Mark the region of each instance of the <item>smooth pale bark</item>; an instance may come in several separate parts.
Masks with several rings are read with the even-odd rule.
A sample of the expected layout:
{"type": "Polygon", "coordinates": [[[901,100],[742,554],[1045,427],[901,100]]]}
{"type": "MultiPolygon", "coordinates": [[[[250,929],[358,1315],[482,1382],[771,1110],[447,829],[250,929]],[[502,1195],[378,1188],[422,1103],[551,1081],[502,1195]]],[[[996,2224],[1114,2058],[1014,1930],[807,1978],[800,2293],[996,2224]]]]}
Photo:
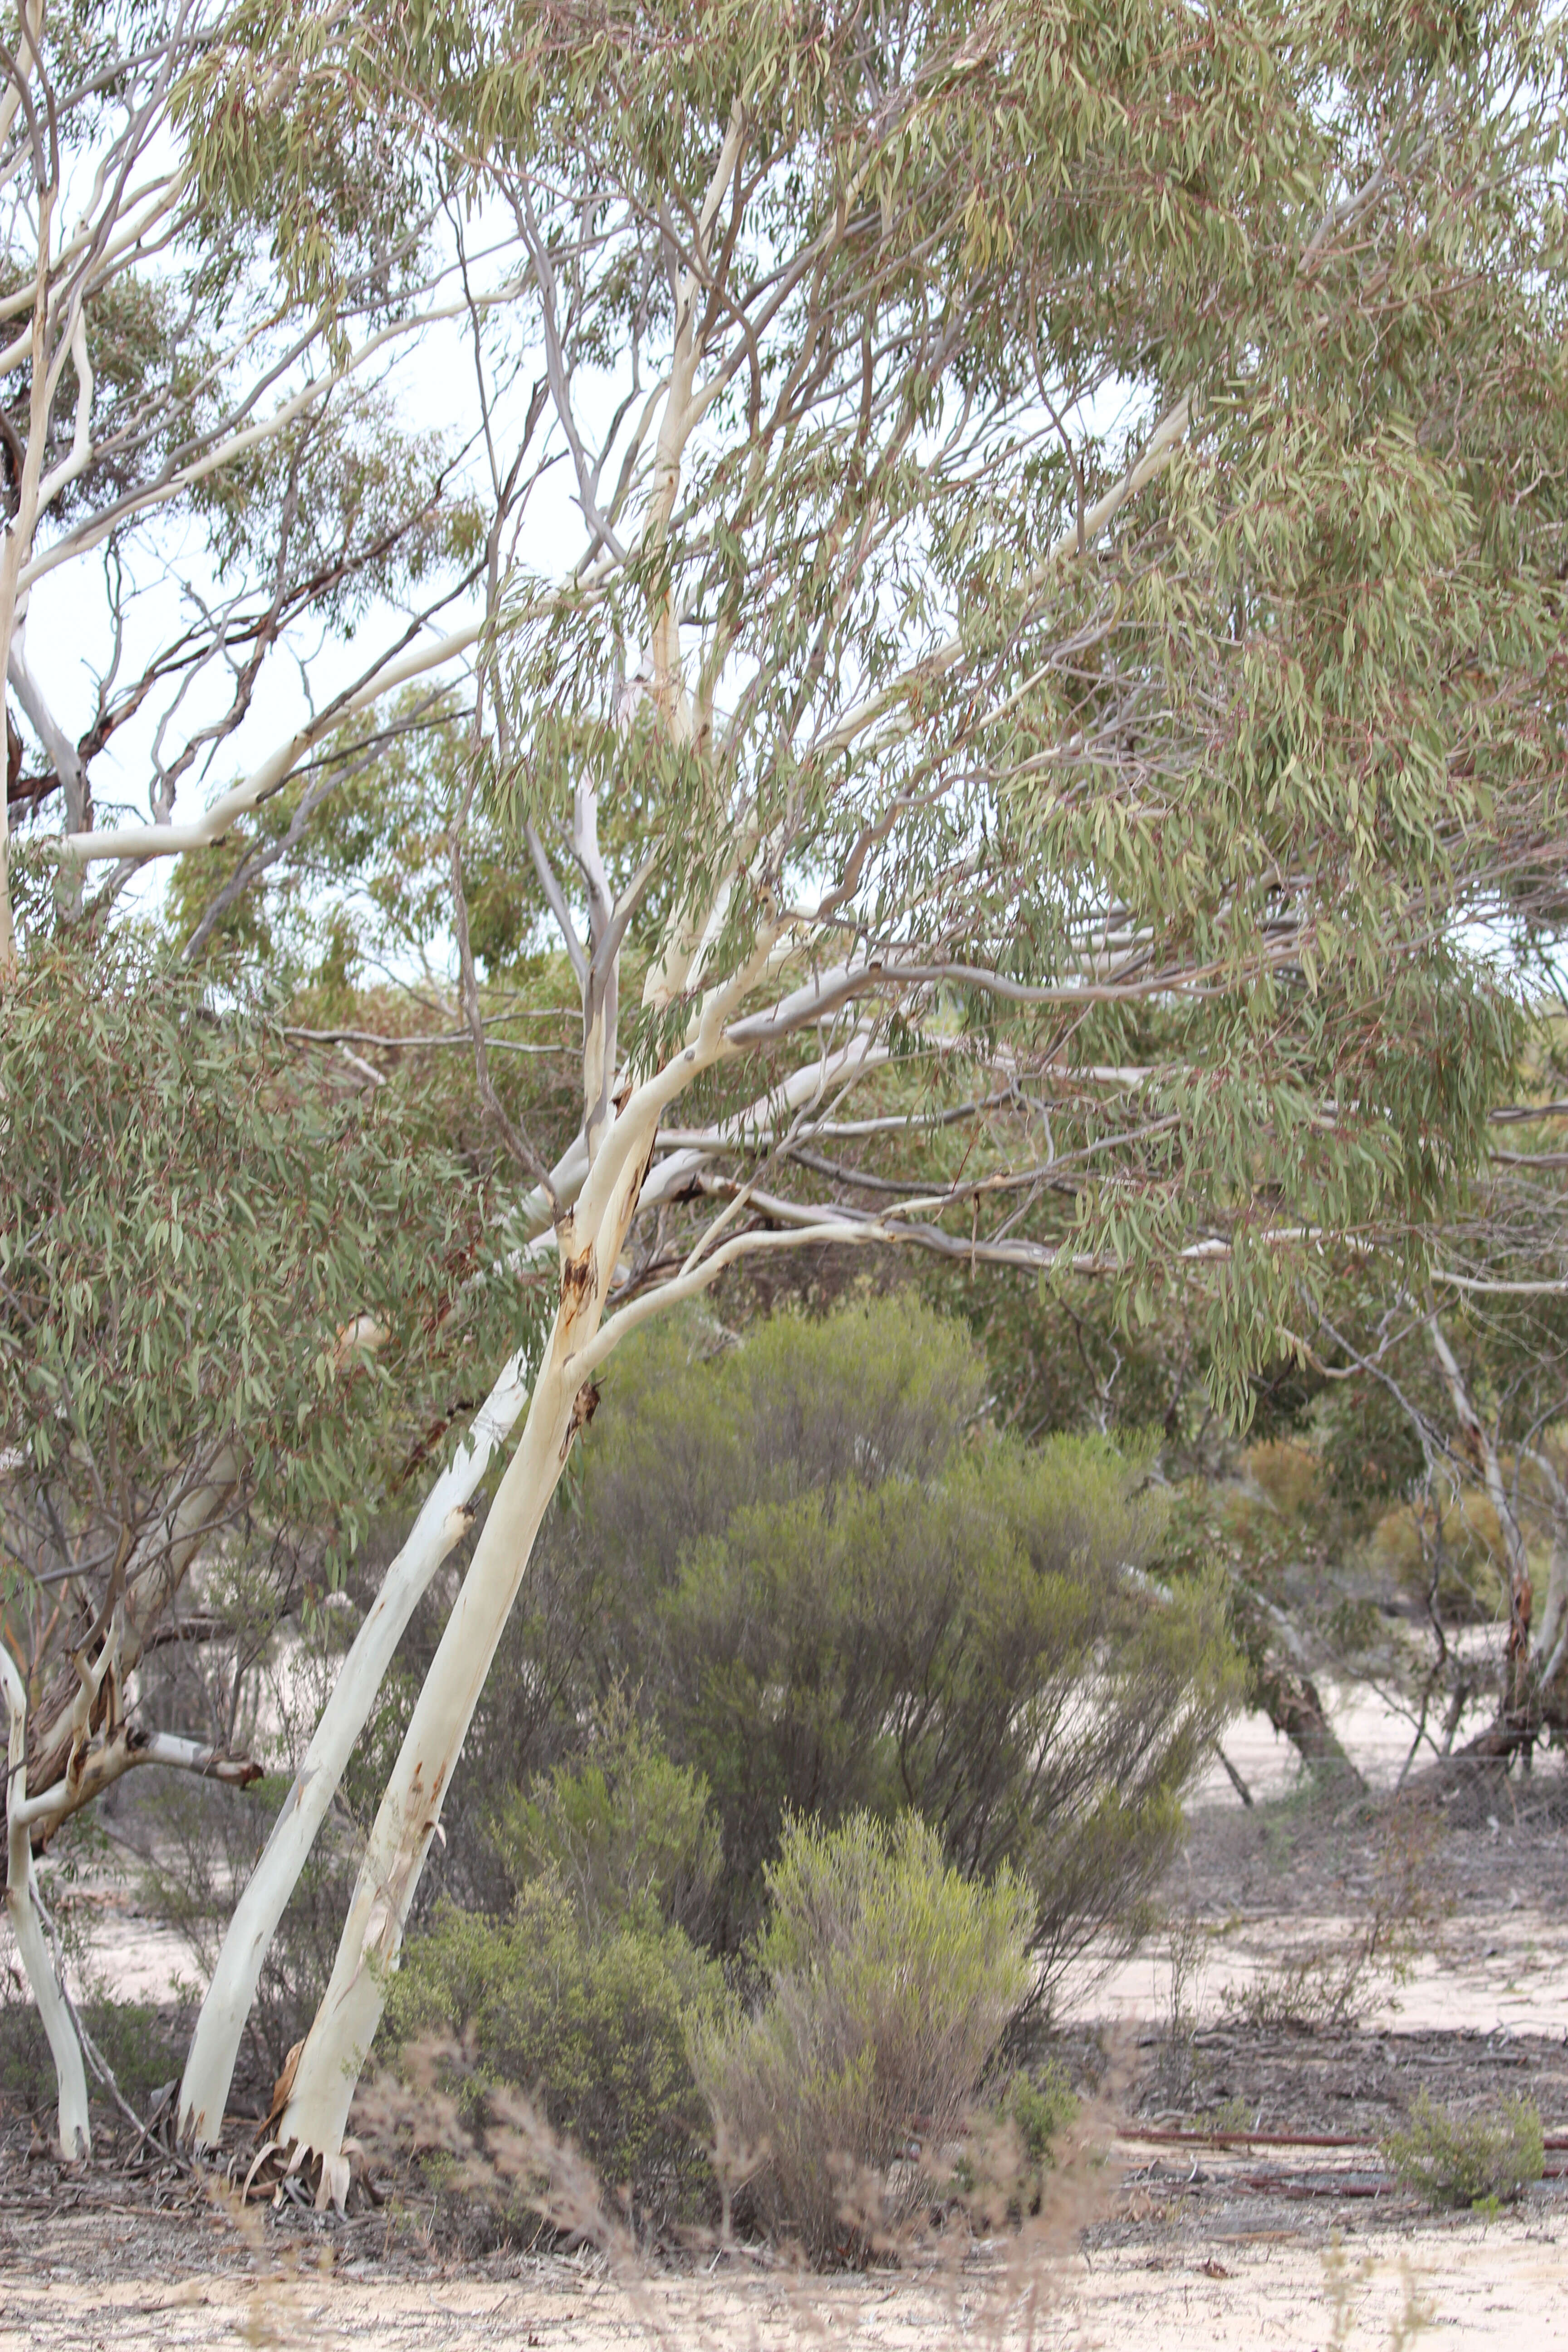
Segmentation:
{"type": "MultiPolygon", "coordinates": [[[[461,1516],[489,1465],[496,1446],[510,1432],[527,1399],[521,1354],[507,1365],[448,1468],[433,1490],[344,1663],[285,1806],[226,1934],[188,2054],[180,2099],[181,2135],[195,2148],[216,2143],[241,2040],[265,1957],[413,1609],[466,1524],[461,1516]]],[[[863,1032],[820,1061],[796,1071],[748,1108],[720,1125],[706,1147],[670,1153],[645,1182],[638,1205],[654,1206],[690,1179],[722,1140],[765,1121],[822,1103],[830,1090],[883,1064],[888,1052],[863,1032]]],[[[581,1135],[552,1173],[561,1198],[575,1198],[588,1171],[587,1149],[581,1135]]],[[[552,1233],[529,1244],[519,1258],[554,1247],[552,1233]]],[[[524,1212],[543,1214],[547,1205],[542,1191],[524,1202],[524,1212]]]]}
{"type": "Polygon", "coordinates": [[[584,1311],[567,1286],[519,1444],[498,1489],[469,1569],[424,1684],[372,1832],[329,1986],[301,2052],[289,2100],[277,2131],[280,2145],[323,2157],[323,2193],[337,2158],[357,2075],[380,2021],[386,1976],[397,1960],[406,1913],[436,1829],[446,1789],[531,1555],[537,1530],[565,1467],[579,1382],[570,1367],[574,1339],[583,1332],[584,1311]]]}
{"type": "MultiPolygon", "coordinates": [[[[666,1073],[637,1091],[591,1169],[576,1214],[564,1217],[557,1230],[562,1271],[560,1300],[519,1444],[497,1491],[467,1575],[426,1675],[371,1833],[328,1988],[303,2046],[277,2137],[297,2164],[312,2151],[323,2159],[318,2201],[344,2194],[347,2172],[340,2147],[357,2078],[381,2019],[387,1975],[396,1963],[407,1915],[471,1717],[529,1562],[540,1525],[562,1476],[574,1437],[590,1408],[584,1391],[583,1354],[594,1337],[638,1199],[665,1093],[685,1082],[666,1073]]],[[[727,1001],[716,998],[706,1010],[697,1035],[678,1060],[689,1076],[717,1053],[727,1001]]]]}
{"type": "Polygon", "coordinates": [[[181,2085],[181,2134],[197,2147],[213,2146],[219,2134],[237,2056],[263,1960],[410,1616],[440,1564],[471,1523],[468,1506],[500,1444],[510,1434],[527,1400],[527,1370],[522,1350],[509,1361],[473,1422],[467,1438],[435,1485],[351,1647],[268,1842],[231,1919],[197,2022],[181,2085]]]}
{"type": "Polygon", "coordinates": [[[1568,1552],[1560,1540],[1552,1546],[1546,1598],[1539,1636],[1538,1652],[1545,1660],[1538,1673],[1538,1688],[1548,1707],[1551,1704],[1550,1694],[1563,1665],[1568,1639],[1568,1552]]]}
{"type": "Polygon", "coordinates": [[[142,1737],[131,1726],[121,1722],[109,1740],[89,1750],[79,1774],[69,1780],[63,1780],[26,1803],[26,1817],[32,1839],[41,1847],[71,1815],[82,1810],[129,1772],[147,1765],[163,1766],[243,1788],[262,1776],[262,1768],[247,1756],[231,1754],[205,1742],[161,1732],[142,1737]]]}
{"type": "MultiPolygon", "coordinates": [[[[348,2177],[341,2145],[355,2085],[383,2012],[385,1979],[398,1959],[405,1920],[467,1732],[527,1567],[540,1525],[563,1474],[574,1436],[592,1409],[586,1375],[637,1318],[629,1308],[601,1331],[605,1303],[647,1178],[661,1117],[694,1079],[730,1052],[724,1026],[771,963],[783,926],[765,926],[748,961],[706,996],[679,1053],[630,1089],[593,1155],[574,1209],[555,1229],[561,1265],[560,1300],[520,1442],[498,1490],[463,1585],[426,1676],[371,1833],[329,1984],[300,2056],[276,2139],[296,2167],[313,2153],[322,2163],[317,2200],[343,2202],[348,2177]]],[[[710,1280],[728,1254],[721,1246],[699,1273],[710,1280]]],[[[664,1289],[671,1300],[700,1277],[694,1273],[664,1289]]]]}
{"type": "Polygon", "coordinates": [[[9,1721],[7,1790],[7,1880],[5,1906],[27,1980],[46,2032],[57,2073],[58,2144],[61,2155],[70,2161],[90,2152],[90,2129],[85,2074],[79,2042],[49,1951],[37,1903],[26,1795],[26,1704],[25,1685],[9,1651],[0,1643],[0,1669],[9,1721]]]}

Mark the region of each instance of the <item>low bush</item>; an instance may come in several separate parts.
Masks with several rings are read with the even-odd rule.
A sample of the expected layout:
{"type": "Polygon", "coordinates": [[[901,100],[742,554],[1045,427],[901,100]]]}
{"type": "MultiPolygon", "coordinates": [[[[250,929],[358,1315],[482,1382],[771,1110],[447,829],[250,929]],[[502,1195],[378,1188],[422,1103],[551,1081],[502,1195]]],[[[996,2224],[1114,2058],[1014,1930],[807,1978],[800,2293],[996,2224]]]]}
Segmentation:
{"type": "Polygon", "coordinates": [[[687,2055],[689,2035],[717,2021],[726,1999],[722,1971],[695,1947],[682,1921],[703,1911],[721,1856],[701,1778],[673,1764],[618,1698],[592,1727],[593,1749],[577,1766],[558,1768],[499,1811],[492,1834],[517,1891],[511,1915],[500,1920],[442,1903],[426,1930],[411,1937],[389,1991],[384,2037],[397,2048],[439,2042],[462,2053],[447,2082],[472,2123],[491,2094],[522,2092],[553,2134],[567,2134],[609,2189],[628,2188],[637,2217],[654,2223],[687,2213],[707,2179],[707,2114],[687,2055]]]}
{"type": "Polygon", "coordinates": [[[1052,2142],[1078,2115],[1079,2104],[1060,2064],[1052,2062],[1034,2075],[1025,2071],[1015,2077],[1003,2102],[1001,2113],[1017,2135],[1032,2210],[1038,2205],[1044,2174],[1052,2167],[1052,2142]]]}
{"type": "MultiPolygon", "coordinates": [[[[81,2022],[131,2107],[144,2116],[155,2093],[180,2074],[189,2022],[171,2016],[146,2003],[119,2001],[99,1993],[80,2004],[81,2022]]],[[[51,2132],[58,2095],[54,2062],[31,1993],[17,1971],[0,1999],[0,2116],[24,2116],[51,2132]]],[[[123,2116],[89,2065],[87,2079],[96,2133],[105,2127],[113,2134],[125,2126],[123,2116]]]]}
{"type": "Polygon", "coordinates": [[[1054,2141],[1079,2116],[1080,2104],[1061,2064],[1052,2060],[1036,2073],[1021,2069],[1007,2081],[994,2100],[971,2116],[968,2139],[953,2168],[952,2183],[974,2227],[988,2231],[1005,2218],[1016,2222],[1040,2212],[1047,2176],[1055,2166],[1054,2141]]]}
{"type": "Polygon", "coordinates": [[[0,2004],[0,2117],[20,2115],[37,2121],[54,2107],[58,2095],[55,2071],[42,2024],[25,1979],[17,1968],[0,2004]]]}
{"type": "Polygon", "coordinates": [[[1006,1867],[989,1886],[966,1880],[946,1863],[937,1832],[910,1812],[890,1827],[860,1811],[835,1829],[793,1821],[765,1876],[770,1913],[753,1950],[762,1995],[751,2014],[716,2019],[693,2032],[694,2071],[712,2109],[720,2140],[750,2172],[749,2194],[765,2222],[796,2235],[813,2258],[865,2256],[881,2226],[894,2224],[928,2194],[999,2038],[1026,1992],[1033,1896],[1006,1867]]]}
{"type": "Polygon", "coordinates": [[[1516,2201],[1544,2169],[1542,2128],[1538,2109],[1522,2096],[1510,2096],[1483,2113],[1463,2115],[1435,2103],[1424,2089],[1413,2105],[1405,2129],[1389,2134],[1383,2143],[1383,2158],[1402,2183],[1441,2206],[1469,2208],[1516,2201]]]}
{"type": "Polygon", "coordinates": [[[1379,1838],[1372,1888],[1351,1931],[1329,1941],[1310,1941],[1254,1979],[1227,1990],[1222,2012],[1234,2021],[1264,2031],[1338,2029],[1362,2021],[1388,1985],[1405,1983],[1423,1951],[1430,1950],[1437,1921],[1443,1873],[1434,1849],[1436,1833],[1432,1815],[1423,1807],[1407,1802],[1390,1809],[1379,1838]]]}
{"type": "Polygon", "coordinates": [[[593,1744],[585,1759],[559,1766],[499,1808],[491,1834],[498,1856],[516,1887],[551,1874],[559,1879],[590,1928],[616,1918],[658,1916],[699,1935],[707,1925],[722,1858],[718,1831],[709,1811],[708,1785],[700,1774],[673,1763],[617,1691],[592,1728],[593,1744]]]}
{"type": "MultiPolygon", "coordinates": [[[[697,1312],[638,1334],[612,1360],[576,1484],[551,1512],[444,1817],[451,1843],[438,1867],[458,1899],[496,1908],[499,1895],[464,1824],[489,1819],[489,1790],[521,1784],[583,1745],[582,1727],[617,1688],[631,1693],[674,1762],[707,1780],[724,1852],[708,1935],[720,1951],[743,1949],[763,1916],[765,1871],[791,1813],[837,1822],[861,1809],[888,1821],[910,1807],[937,1827],[948,1862],[975,1879],[1009,1862],[1036,1891],[1034,1993],[1044,2007],[1069,1961],[1094,1939],[1131,1930],[1180,1834],[1182,1790],[1206,1758],[1239,1688],[1224,1591],[1205,1570],[1166,1580],[1156,1574],[1168,1514],[1138,1454],[1086,1436],[1022,1444],[988,1425],[985,1362],[962,1328],[905,1297],[843,1307],[820,1321],[782,1313],[732,1344],[697,1312]]],[[[436,1613],[414,1630],[416,1646],[440,1632],[436,1613]]]]}
{"type": "Polygon", "coordinates": [[[487,2092],[514,2090],[527,2094],[554,2132],[570,2137],[608,2188],[626,2188],[637,2219],[658,2223],[687,2212],[708,2179],[707,2116],[688,2060],[688,2034],[716,2018],[725,1999],[722,1976],[679,1928],[639,1916],[592,1930],[555,1878],[525,1888],[510,1918],[498,1922],[444,1905],[426,1933],[411,1940],[390,1990],[383,2036],[395,2047],[457,2036],[468,2061],[454,2083],[465,2115],[477,2115],[487,2092]]]}

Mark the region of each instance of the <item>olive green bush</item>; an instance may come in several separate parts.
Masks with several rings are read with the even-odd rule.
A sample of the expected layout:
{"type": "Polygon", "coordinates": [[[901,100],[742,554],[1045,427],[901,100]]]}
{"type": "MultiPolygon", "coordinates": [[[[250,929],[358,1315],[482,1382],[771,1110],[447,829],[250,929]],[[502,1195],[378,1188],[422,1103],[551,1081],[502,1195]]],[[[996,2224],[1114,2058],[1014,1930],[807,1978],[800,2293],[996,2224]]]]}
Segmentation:
{"type": "Polygon", "coordinates": [[[718,1829],[710,1813],[708,1786],[700,1774],[673,1763],[616,1692],[597,1727],[595,1744],[585,1759],[558,1766],[529,1793],[520,1791],[500,1808],[493,1835],[498,1853],[519,1885],[552,1874],[568,1891],[585,1924],[595,1927],[609,1918],[657,1916],[698,1934],[706,1923],[722,1862],[718,1829]]]}
{"type": "Polygon", "coordinates": [[[1016,2223],[1041,2211],[1047,2177],[1056,2165],[1055,2141],[1079,2116],[1080,2103],[1059,2060],[1048,2059],[1033,2071],[1022,2068],[1000,2080],[989,2096],[969,2116],[964,2143],[953,2167],[951,2184],[974,2228],[988,2231],[1005,2218],[1016,2223]]]}
{"type": "Polygon", "coordinates": [[[987,1426],[984,1360],[962,1328],[903,1295],[846,1305],[819,1320],[782,1313],[733,1344],[700,1315],[655,1328],[615,1357],[584,1453],[580,1485],[552,1512],[448,1803],[446,1885],[460,1901],[500,1908],[517,1874],[496,1848],[494,1790],[521,1787],[570,1754],[616,1689],[649,1717],[672,1761],[707,1780],[723,1848],[709,1932],[717,1949],[741,1949],[762,1918],[764,1874],[791,1812],[835,1822],[859,1809],[886,1820],[910,1805],[936,1827],[949,1859],[972,1876],[1012,1863],[1035,1890],[1033,1998],[1047,2004],[1065,1966],[1093,1937],[1131,1926],[1179,1832],[1181,1793],[1235,1700],[1238,1679],[1221,1591],[1203,1571],[1165,1581],[1157,1573],[1165,1512],[1137,1456],[1087,1436],[1023,1445],[987,1426]]]}
{"type": "MultiPolygon", "coordinates": [[[[81,2023],[129,2104],[143,2116],[158,2091],[177,2079],[185,2040],[184,2021],[147,2003],[115,2000],[100,1990],[82,2000],[78,2011],[81,2023]]],[[[54,2063],[35,2003],[18,1969],[7,1969],[0,1980],[0,2122],[12,2116],[44,2122],[57,2106],[58,2086],[54,2063]]],[[[87,2074],[95,2135],[106,2126],[111,2134],[122,2127],[124,2119],[93,2068],[87,2074]]]]}
{"type": "Polygon", "coordinates": [[[693,2066],[727,2149],[749,2152],[750,2194],[768,2224],[795,2234],[814,2259],[864,2253],[880,2226],[895,2223],[931,2191],[932,2178],[1026,1985],[1033,1895],[1005,1865],[989,1886],[964,1878],[946,1862],[936,1830],[910,1812],[889,1827],[859,1811],[834,1829],[792,1820],[765,1878],[771,1910],[752,1953],[762,1991],[751,2013],[722,2015],[693,2028],[693,2066]]]}
{"type": "Polygon", "coordinates": [[[689,2063],[688,2039],[721,2015],[726,1998],[722,1971],[690,1940],[679,1914],[702,1911],[720,1855],[701,1780],[672,1765],[643,1727],[617,1704],[596,1727],[595,1750],[575,1769],[564,1768],[503,1810],[495,1835],[520,1880],[510,1915],[499,1920],[443,1901],[425,1931],[410,1939],[390,1990],[381,2040],[397,2053],[428,2041],[458,2046],[464,2056],[453,2081],[462,2109],[476,2115],[489,2092],[517,2090],[529,2096],[553,2132],[570,2137],[608,2188],[628,2188],[637,2217],[654,2223],[685,2214],[707,2180],[708,2114],[689,2063]]]}
{"type": "Polygon", "coordinates": [[[1521,2095],[1505,2098],[1485,2112],[1464,2115],[1437,2104],[1422,2089],[1412,2106],[1406,2128],[1388,2134],[1382,2145],[1384,2159],[1399,2180],[1439,2206],[1468,2208],[1518,2201],[1531,2183],[1542,2178],[1545,2159],[1540,2111],[1521,2095]]]}
{"type": "Polygon", "coordinates": [[[688,2032],[720,2011],[723,1977],[679,1929],[641,1914],[592,1929],[557,1879],[545,1878],[522,1890],[510,1918],[497,1921],[443,1904],[426,1932],[409,1940],[402,1967],[391,1984],[382,2039],[395,2047],[457,2036],[468,2054],[459,2086],[465,2108],[476,2109],[488,2091],[515,2089],[528,2094],[553,2130],[573,2139],[607,2187],[628,2189],[637,2217],[655,2221],[679,2217],[707,2179],[708,2118],[687,2058],[688,2032]]]}

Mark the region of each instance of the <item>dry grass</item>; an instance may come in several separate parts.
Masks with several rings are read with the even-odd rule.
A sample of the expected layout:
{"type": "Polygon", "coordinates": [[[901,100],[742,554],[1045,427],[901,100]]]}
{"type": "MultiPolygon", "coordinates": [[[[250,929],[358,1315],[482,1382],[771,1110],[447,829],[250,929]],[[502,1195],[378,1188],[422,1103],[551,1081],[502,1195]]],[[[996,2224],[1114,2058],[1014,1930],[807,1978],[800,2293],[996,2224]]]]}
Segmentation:
{"type": "Polygon", "coordinates": [[[1436,1948],[1444,1906],[1441,1875],[1436,1862],[1438,1824],[1429,1806],[1410,1801],[1390,1808],[1379,1836],[1370,1897],[1353,1934],[1310,1943],[1285,1954],[1267,1974],[1226,1995],[1226,2015],[1255,2028],[1317,2030],[1359,2023],[1392,1986],[1406,1982],[1416,1960],[1436,1948]]]}
{"type": "MultiPolygon", "coordinates": [[[[655,2344],[676,2346],[666,2288],[683,2273],[712,2275],[726,2268],[766,2273],[802,2342],[828,2337],[837,2303],[835,2281],[811,2269],[797,2243],[736,2228],[736,2200],[760,2162],[760,2152],[721,2140],[710,2151],[720,2194],[719,2220],[652,2247],[638,2239],[622,2200],[607,2189],[571,2141],[554,2133],[527,2099],[509,2091],[489,2095],[481,2120],[470,2121],[450,2085],[465,2054],[449,2044],[424,2044],[409,2054],[403,2077],[378,2076],[356,2104],[355,2129],[368,2165],[417,2172],[443,2198],[506,2210],[534,2249],[584,2252],[655,2344]]],[[[1053,2142],[1051,2165],[1040,2171],[1006,2119],[975,2114],[964,2134],[966,2185],[954,2186],[951,2144],[911,2198],[910,2179],[843,2162],[835,2166],[843,2237],[870,2270],[905,2275],[963,2320],[966,2340],[980,2347],[1032,2344],[1081,2264],[1081,2234],[1117,2207],[1124,2168],[1113,2154],[1127,2065],[1116,2051],[1100,2092],[1082,2105],[1053,2142]]],[[[680,2346],[731,2340],[710,2333],[684,2310],[678,2331],[680,2346]]]]}

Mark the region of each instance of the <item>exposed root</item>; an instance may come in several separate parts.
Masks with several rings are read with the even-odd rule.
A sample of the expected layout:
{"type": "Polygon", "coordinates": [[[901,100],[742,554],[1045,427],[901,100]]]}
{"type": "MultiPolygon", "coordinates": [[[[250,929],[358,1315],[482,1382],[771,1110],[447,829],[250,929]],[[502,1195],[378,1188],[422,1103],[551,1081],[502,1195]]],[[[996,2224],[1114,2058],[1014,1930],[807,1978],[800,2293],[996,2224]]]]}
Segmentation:
{"type": "Polygon", "coordinates": [[[268,2137],[255,2154],[237,2192],[243,2204],[268,2199],[277,2210],[288,2206],[323,2214],[330,2207],[346,2219],[352,2192],[362,2192],[364,2205],[379,2207],[384,2200],[371,2177],[363,2146],[357,2138],[346,2137],[338,2152],[328,2154],[311,2149],[307,2143],[288,2144],[268,2137]]]}

